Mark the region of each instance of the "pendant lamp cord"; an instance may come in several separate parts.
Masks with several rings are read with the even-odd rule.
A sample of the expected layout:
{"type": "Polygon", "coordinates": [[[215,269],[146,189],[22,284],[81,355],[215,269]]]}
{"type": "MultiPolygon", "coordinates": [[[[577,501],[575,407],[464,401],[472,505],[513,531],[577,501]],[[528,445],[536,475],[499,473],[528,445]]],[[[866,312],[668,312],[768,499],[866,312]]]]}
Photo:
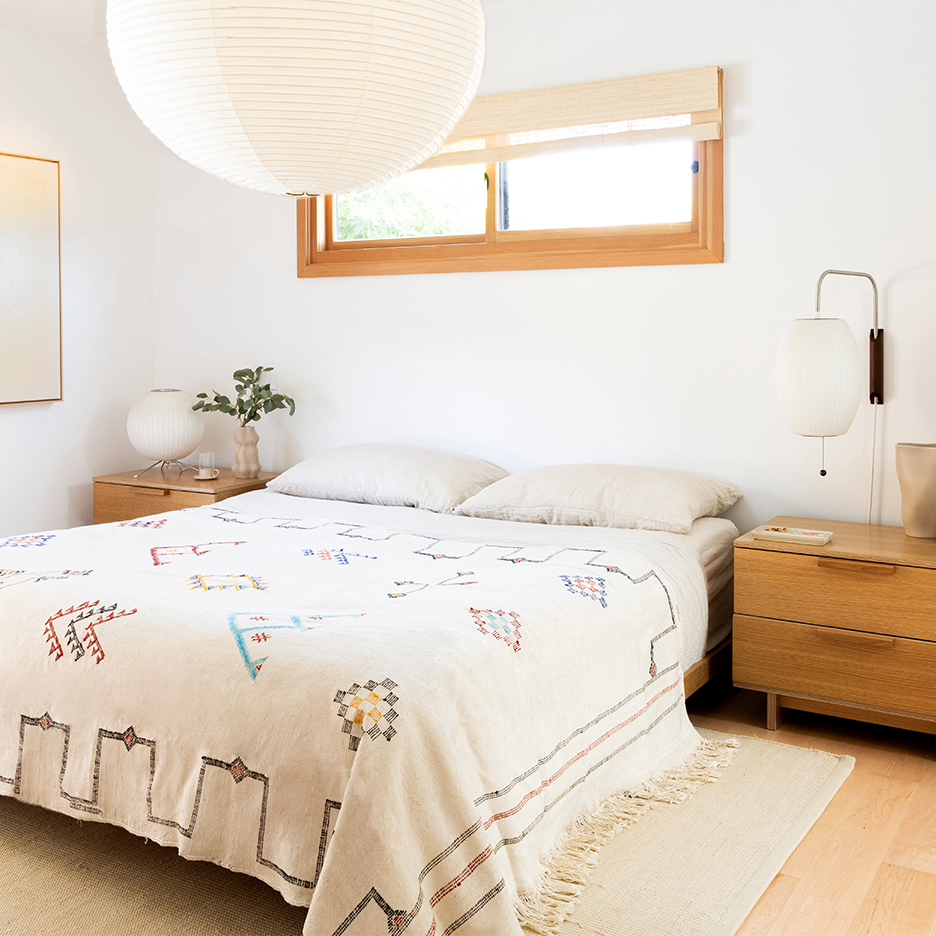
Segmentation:
{"type": "Polygon", "coordinates": [[[870,525],[872,521],[872,511],[874,488],[874,479],[876,451],[878,404],[876,401],[873,406],[874,412],[872,438],[870,481],[869,503],[868,516],[868,524],[870,525]]]}

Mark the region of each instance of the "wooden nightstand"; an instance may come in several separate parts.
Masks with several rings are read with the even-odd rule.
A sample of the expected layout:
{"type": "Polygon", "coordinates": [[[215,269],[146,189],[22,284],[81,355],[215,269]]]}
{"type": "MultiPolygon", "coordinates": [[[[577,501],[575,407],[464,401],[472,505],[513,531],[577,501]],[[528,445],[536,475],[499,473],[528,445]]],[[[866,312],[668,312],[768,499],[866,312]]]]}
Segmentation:
{"type": "Polygon", "coordinates": [[[277,473],[263,472],[255,479],[236,479],[230,469],[221,469],[218,478],[208,481],[195,480],[193,472],[181,472],[177,469],[162,470],[155,468],[136,477],[132,471],[93,478],[93,524],[127,520],[177,509],[211,504],[248,491],[262,489],[269,480],[276,477],[277,473]]]}
{"type": "Polygon", "coordinates": [[[832,539],[825,547],[755,540],[750,532],[735,541],[735,587],[733,627],[733,678],[736,686],[767,692],[767,728],[777,728],[784,708],[800,709],[936,734],[936,540],[906,537],[903,528],[777,516],[768,524],[834,531],[832,539]]]}

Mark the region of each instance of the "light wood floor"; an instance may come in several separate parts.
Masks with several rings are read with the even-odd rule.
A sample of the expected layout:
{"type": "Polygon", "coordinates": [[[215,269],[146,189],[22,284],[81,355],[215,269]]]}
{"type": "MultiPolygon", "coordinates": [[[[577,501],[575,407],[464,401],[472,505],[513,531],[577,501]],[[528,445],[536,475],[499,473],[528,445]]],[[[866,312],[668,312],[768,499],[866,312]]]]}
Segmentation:
{"type": "Polygon", "coordinates": [[[857,760],[854,770],[822,816],[783,867],[736,935],[740,936],[936,936],[936,740],[934,736],[789,710],[777,732],[765,729],[765,695],[732,687],[721,680],[703,688],[687,701],[693,724],[702,727],[851,755],[857,760]]]}

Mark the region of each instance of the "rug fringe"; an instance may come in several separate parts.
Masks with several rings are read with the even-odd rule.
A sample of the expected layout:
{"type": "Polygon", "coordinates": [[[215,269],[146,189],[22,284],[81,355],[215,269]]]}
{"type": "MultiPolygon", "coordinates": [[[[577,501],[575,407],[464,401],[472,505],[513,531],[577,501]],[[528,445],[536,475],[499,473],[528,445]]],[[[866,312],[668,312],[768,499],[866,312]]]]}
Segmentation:
{"type": "Polygon", "coordinates": [[[542,862],[544,871],[536,888],[519,895],[516,904],[519,922],[526,933],[538,936],[555,936],[587,882],[590,872],[596,867],[601,847],[623,829],[633,824],[651,808],[654,802],[679,803],[688,799],[701,784],[714,781],[731,761],[740,742],[733,738],[723,741],[704,740],[681,765],[660,775],[635,790],[622,792],[608,799],[591,814],[577,818],[559,839],[551,852],[542,862]]]}

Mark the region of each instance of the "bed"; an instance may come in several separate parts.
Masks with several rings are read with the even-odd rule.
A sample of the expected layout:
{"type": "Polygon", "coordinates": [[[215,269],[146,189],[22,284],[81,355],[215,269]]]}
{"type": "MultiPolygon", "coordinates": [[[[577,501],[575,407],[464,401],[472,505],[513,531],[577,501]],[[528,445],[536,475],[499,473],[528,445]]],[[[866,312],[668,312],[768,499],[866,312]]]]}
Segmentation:
{"type": "Polygon", "coordinates": [[[517,498],[517,476],[485,468],[469,483],[446,463],[414,466],[409,449],[387,494],[389,450],[383,447],[356,476],[343,461],[312,460],[280,477],[279,490],[254,491],[213,505],[116,523],[0,539],[0,630],[6,666],[0,692],[0,793],[86,819],[115,823],[195,859],[209,860],[264,880],[291,903],[309,907],[304,934],[519,934],[524,908],[535,907],[557,845],[574,820],[599,812],[608,799],[680,767],[700,744],[685,712],[683,672],[705,673],[728,631],[733,523],[713,516],[740,494],[727,484],[678,519],[685,532],[582,524],[582,506],[560,517],[552,495],[548,522],[518,516],[544,494],[517,498]]]}

